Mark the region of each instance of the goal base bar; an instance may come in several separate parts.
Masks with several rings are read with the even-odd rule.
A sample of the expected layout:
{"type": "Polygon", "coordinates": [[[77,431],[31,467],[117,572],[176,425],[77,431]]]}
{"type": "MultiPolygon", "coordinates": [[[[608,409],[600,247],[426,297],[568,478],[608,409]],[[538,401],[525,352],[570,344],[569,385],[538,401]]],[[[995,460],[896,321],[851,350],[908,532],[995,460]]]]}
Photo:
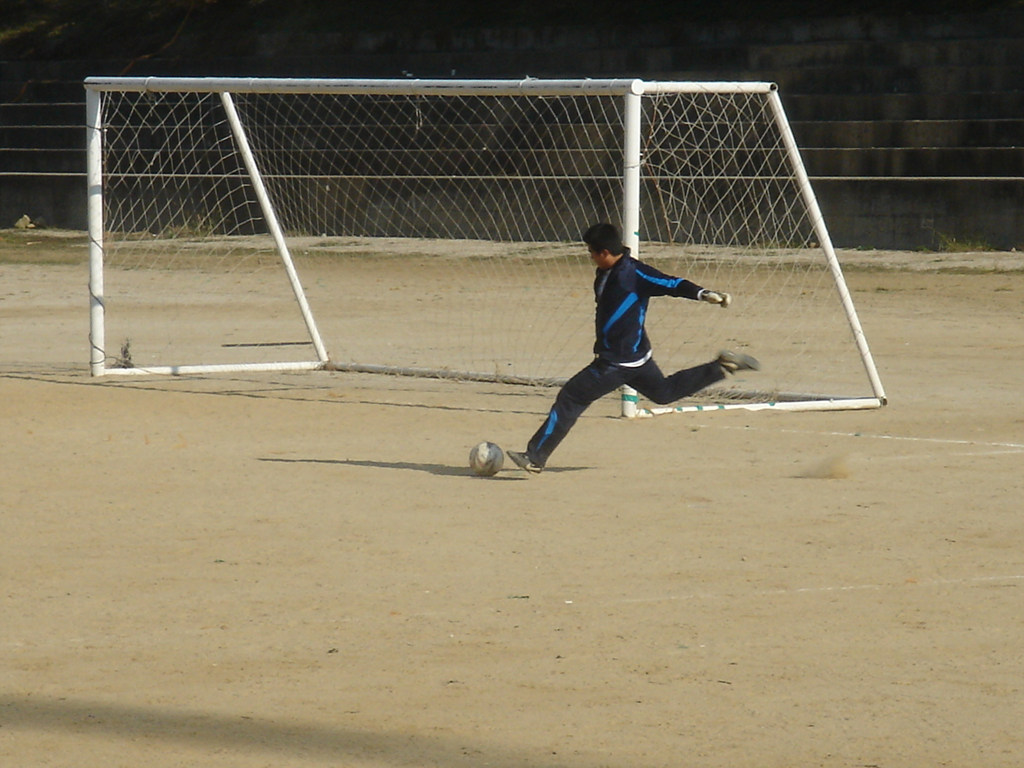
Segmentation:
{"type": "Polygon", "coordinates": [[[764,410],[787,411],[821,411],[864,410],[881,408],[886,404],[885,400],[875,397],[865,397],[861,398],[845,398],[802,400],[787,400],[738,403],[698,404],[645,408],[637,408],[634,418],[645,418],[674,413],[685,413],[732,410],[759,411],[764,410]]]}
{"type": "Polygon", "coordinates": [[[215,374],[221,373],[322,371],[376,374],[461,381],[549,387],[559,387],[566,383],[567,378],[543,377],[530,377],[422,367],[404,367],[358,363],[341,363],[315,360],[307,361],[271,363],[203,364],[156,366],[108,367],[93,368],[92,376],[112,376],[167,375],[171,376],[215,374]]]}
{"type": "Polygon", "coordinates": [[[568,378],[553,378],[531,377],[441,369],[414,367],[401,367],[352,363],[337,363],[329,362],[322,367],[326,370],[344,372],[365,373],[440,379],[460,381],[551,387],[558,387],[567,382],[568,378]]]}
{"type": "Polygon", "coordinates": [[[153,367],[140,366],[117,368],[93,368],[92,376],[168,375],[172,376],[251,372],[280,372],[322,370],[328,365],[321,361],[301,361],[299,362],[232,364],[207,364],[152,366],[153,367]]]}

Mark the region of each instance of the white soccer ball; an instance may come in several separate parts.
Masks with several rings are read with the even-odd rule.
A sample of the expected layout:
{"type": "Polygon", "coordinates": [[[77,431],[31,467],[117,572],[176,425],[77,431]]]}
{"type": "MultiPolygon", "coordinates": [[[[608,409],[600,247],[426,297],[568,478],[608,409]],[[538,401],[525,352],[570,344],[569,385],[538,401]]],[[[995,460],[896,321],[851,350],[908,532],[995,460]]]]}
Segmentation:
{"type": "Polygon", "coordinates": [[[502,469],[504,457],[502,449],[492,442],[485,441],[473,446],[469,456],[469,466],[474,474],[480,476],[492,476],[502,469]]]}

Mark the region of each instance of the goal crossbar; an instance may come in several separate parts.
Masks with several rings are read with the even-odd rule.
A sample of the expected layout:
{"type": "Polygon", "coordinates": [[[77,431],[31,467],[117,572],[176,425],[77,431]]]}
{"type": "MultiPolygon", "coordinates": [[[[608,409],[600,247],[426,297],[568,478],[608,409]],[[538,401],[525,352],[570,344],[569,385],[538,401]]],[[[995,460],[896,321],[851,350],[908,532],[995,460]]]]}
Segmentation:
{"type": "Polygon", "coordinates": [[[670,93],[767,93],[778,89],[775,83],[767,82],[696,81],[656,82],[632,78],[596,79],[483,79],[479,80],[437,79],[330,79],[207,77],[93,77],[85,78],[85,89],[101,92],[172,93],[248,93],[311,94],[316,93],[384,95],[417,93],[422,95],[479,96],[513,96],[523,94],[556,95],[599,94],[610,95],[670,93]]]}

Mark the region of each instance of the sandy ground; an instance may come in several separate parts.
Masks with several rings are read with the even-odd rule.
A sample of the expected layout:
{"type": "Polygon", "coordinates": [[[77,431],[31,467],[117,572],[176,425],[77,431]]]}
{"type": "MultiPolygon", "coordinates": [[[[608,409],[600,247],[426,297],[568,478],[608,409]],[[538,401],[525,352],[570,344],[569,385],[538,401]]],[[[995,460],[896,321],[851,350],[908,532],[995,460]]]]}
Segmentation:
{"type": "Polygon", "coordinates": [[[899,271],[854,270],[847,276],[891,403],[883,410],[812,414],[727,412],[623,422],[612,398],[594,405],[539,478],[508,470],[489,480],[470,476],[464,462],[470,447],[484,437],[511,448],[524,443],[549,403],[551,391],[325,373],[126,380],[87,377],[85,267],[42,258],[0,260],[0,600],[0,766],[104,767],[392,766],[534,768],[1017,766],[1024,764],[1024,271],[1019,254],[901,255],[899,271]]]}

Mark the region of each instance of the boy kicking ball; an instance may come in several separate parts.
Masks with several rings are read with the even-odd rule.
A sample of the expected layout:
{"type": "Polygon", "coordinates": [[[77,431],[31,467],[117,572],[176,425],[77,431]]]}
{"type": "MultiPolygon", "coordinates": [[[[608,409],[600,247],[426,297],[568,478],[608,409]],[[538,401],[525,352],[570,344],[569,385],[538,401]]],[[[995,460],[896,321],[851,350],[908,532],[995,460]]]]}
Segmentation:
{"type": "Polygon", "coordinates": [[[652,296],[670,296],[707,302],[727,309],[732,299],[728,293],[706,289],[686,279],[667,275],[631,256],[629,248],[624,245],[618,228],[608,222],[590,226],[582,237],[596,268],[594,287],[596,305],[594,359],[561,388],[548,415],[523,452],[507,450],[507,455],[517,466],[531,473],[541,473],[553,452],[583,413],[593,402],[627,384],[655,403],[668,404],[688,396],[740,370],[759,370],[760,362],[748,355],[724,350],[712,361],[665,376],[656,364],[644,326],[649,300],[652,296]]]}

